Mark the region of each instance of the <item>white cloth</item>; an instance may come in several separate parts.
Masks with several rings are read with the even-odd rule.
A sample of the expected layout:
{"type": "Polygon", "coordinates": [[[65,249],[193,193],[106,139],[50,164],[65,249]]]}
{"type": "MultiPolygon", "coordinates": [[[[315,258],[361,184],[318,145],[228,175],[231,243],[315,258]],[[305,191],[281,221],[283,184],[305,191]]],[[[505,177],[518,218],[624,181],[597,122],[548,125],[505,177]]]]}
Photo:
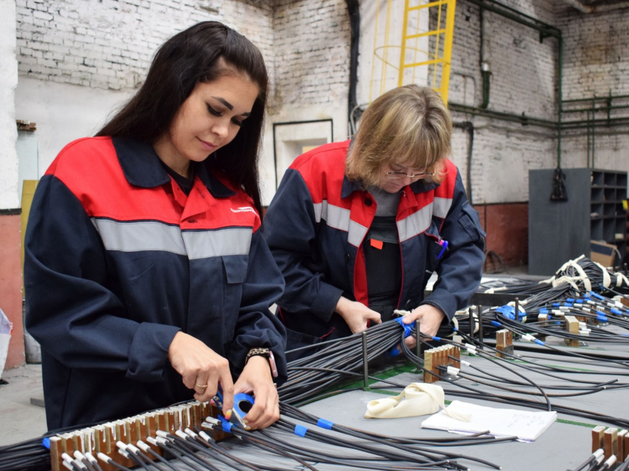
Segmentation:
{"type": "MultiPolygon", "coordinates": [[[[444,398],[444,392],[442,387],[434,384],[420,383],[410,383],[399,396],[389,397],[370,401],[367,405],[366,418],[394,418],[418,416],[436,413],[442,408],[445,409],[444,398]]],[[[465,421],[469,421],[469,417],[464,414],[458,415],[453,418],[465,421]]],[[[450,415],[446,408],[446,413],[450,415]]]]}

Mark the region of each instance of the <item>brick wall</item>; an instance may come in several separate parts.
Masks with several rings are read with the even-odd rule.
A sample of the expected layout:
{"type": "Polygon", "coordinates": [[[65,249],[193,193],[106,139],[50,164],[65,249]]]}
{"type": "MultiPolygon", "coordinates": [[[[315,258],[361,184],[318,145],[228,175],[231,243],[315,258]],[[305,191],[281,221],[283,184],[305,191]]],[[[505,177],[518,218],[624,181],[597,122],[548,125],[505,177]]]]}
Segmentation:
{"type": "MultiPolygon", "coordinates": [[[[572,9],[564,10],[558,15],[557,24],[562,30],[564,37],[563,98],[571,100],[595,97],[620,96],[629,96],[629,8],[624,8],[598,13],[585,13],[572,9]]],[[[588,130],[584,128],[566,133],[562,139],[562,161],[565,167],[584,167],[593,160],[596,168],[629,171],[629,126],[617,127],[604,127],[596,127],[590,137],[590,151],[588,160],[588,130]]],[[[564,115],[564,120],[587,120],[586,113],[564,115]]],[[[620,116],[629,117],[629,110],[612,111],[612,116],[620,116]]],[[[629,105],[629,99],[613,101],[613,105],[629,105]]],[[[595,116],[600,119],[607,116],[600,113],[595,116]]],[[[589,103],[583,103],[581,108],[588,107],[589,103]]]]}
{"type": "MultiPolygon", "coordinates": [[[[529,117],[552,121],[556,121],[555,78],[557,39],[547,38],[541,43],[537,31],[486,10],[483,14],[483,59],[489,64],[491,75],[487,110],[519,116],[524,114],[529,117]]],[[[455,112],[453,116],[455,121],[472,121],[474,125],[474,151],[471,170],[472,197],[475,204],[524,202],[528,200],[528,169],[553,166],[556,158],[556,143],[553,133],[543,128],[455,112]]],[[[460,0],[457,4],[453,45],[451,81],[449,102],[470,106],[479,107],[483,100],[480,66],[481,34],[480,9],[476,5],[460,0]]],[[[545,22],[552,23],[552,7],[545,1],[511,1],[502,3],[545,22]]],[[[456,152],[466,149],[468,137],[463,133],[455,133],[453,146],[456,152]]],[[[456,162],[463,162],[460,156],[454,155],[456,162]]]]}
{"type": "Polygon", "coordinates": [[[272,45],[272,32],[270,20],[270,7],[267,2],[261,2],[257,7],[236,1],[203,2],[192,0],[86,0],[17,0],[17,40],[20,75],[37,79],[104,89],[116,90],[137,87],[145,75],[153,53],[165,40],[177,32],[197,22],[207,20],[219,20],[231,25],[227,19],[248,18],[239,24],[239,31],[246,35],[269,57],[272,45]],[[215,5],[214,9],[209,11],[198,6],[205,3],[215,5]]]}

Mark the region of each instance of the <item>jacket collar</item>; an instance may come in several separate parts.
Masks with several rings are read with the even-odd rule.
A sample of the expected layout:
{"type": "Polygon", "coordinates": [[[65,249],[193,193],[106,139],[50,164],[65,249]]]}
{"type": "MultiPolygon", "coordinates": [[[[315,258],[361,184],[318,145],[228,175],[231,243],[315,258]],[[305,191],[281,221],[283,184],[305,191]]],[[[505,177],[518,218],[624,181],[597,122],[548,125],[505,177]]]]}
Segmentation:
{"type": "MultiPolygon", "coordinates": [[[[420,179],[404,188],[410,188],[414,194],[422,193],[436,189],[440,185],[434,182],[426,183],[420,179]]],[[[364,190],[358,182],[352,181],[349,180],[345,174],[343,180],[341,195],[342,198],[345,198],[349,196],[355,191],[362,191],[364,190]]]]}
{"type": "MultiPolygon", "coordinates": [[[[143,188],[152,188],[170,183],[171,179],[160,163],[159,158],[150,144],[131,139],[116,137],[112,141],[125,177],[130,184],[143,188]]],[[[198,176],[214,197],[225,198],[236,194],[209,172],[206,165],[198,165],[196,169],[198,176]]]]}

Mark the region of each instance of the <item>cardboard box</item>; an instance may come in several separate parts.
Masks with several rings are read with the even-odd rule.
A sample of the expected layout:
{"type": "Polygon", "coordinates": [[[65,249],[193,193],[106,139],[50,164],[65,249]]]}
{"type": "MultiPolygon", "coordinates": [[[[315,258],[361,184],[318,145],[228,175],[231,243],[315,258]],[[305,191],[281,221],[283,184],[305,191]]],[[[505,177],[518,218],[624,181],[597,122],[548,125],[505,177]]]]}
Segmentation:
{"type": "Polygon", "coordinates": [[[617,251],[617,247],[613,245],[600,241],[591,240],[591,248],[590,259],[595,262],[599,263],[605,267],[613,267],[615,260],[617,251]]]}

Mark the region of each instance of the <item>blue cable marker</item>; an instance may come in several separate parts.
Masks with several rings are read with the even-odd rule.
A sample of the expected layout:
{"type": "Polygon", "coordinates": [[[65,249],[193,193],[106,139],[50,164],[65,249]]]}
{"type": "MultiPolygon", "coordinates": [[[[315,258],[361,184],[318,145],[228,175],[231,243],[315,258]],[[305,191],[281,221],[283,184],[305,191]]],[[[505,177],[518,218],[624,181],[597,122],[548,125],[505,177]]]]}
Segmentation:
{"type": "Polygon", "coordinates": [[[600,295],[599,294],[592,291],[591,290],[590,295],[600,300],[605,300],[606,298],[600,295]]]}
{"type": "Polygon", "coordinates": [[[223,431],[229,433],[233,427],[233,424],[224,417],[221,415],[219,415],[219,419],[221,423],[223,431]]]}
{"type": "Polygon", "coordinates": [[[492,319],[491,324],[497,327],[501,327],[502,325],[502,324],[496,321],[493,321],[492,319]]]}
{"type": "Polygon", "coordinates": [[[317,423],[317,426],[329,430],[331,430],[334,424],[331,422],[324,419],[319,419],[317,423]]]}
{"type": "Polygon", "coordinates": [[[449,243],[447,240],[441,239],[438,243],[442,248],[439,254],[438,255],[437,259],[440,259],[446,251],[448,248],[449,243]]]}
{"type": "Polygon", "coordinates": [[[297,425],[299,424],[295,425],[295,429],[294,431],[295,435],[302,436],[300,437],[305,437],[306,434],[308,430],[308,428],[302,425],[297,425]]]}
{"type": "Polygon", "coordinates": [[[50,449],[50,439],[48,437],[46,437],[42,439],[42,444],[45,448],[50,449]]]}
{"type": "Polygon", "coordinates": [[[403,317],[399,317],[394,320],[397,322],[404,328],[404,338],[408,337],[412,334],[413,324],[406,324],[402,321],[403,317]]]}
{"type": "MultiPolygon", "coordinates": [[[[398,317],[394,319],[394,320],[400,324],[404,329],[404,338],[406,338],[412,334],[412,324],[406,324],[402,321],[403,317],[398,317]]],[[[393,346],[388,352],[388,356],[394,356],[392,357],[398,356],[401,352],[402,351],[395,346],[393,346]]]]}
{"type": "Polygon", "coordinates": [[[546,343],[538,339],[536,339],[535,338],[534,343],[544,346],[545,344],[546,343]]]}

